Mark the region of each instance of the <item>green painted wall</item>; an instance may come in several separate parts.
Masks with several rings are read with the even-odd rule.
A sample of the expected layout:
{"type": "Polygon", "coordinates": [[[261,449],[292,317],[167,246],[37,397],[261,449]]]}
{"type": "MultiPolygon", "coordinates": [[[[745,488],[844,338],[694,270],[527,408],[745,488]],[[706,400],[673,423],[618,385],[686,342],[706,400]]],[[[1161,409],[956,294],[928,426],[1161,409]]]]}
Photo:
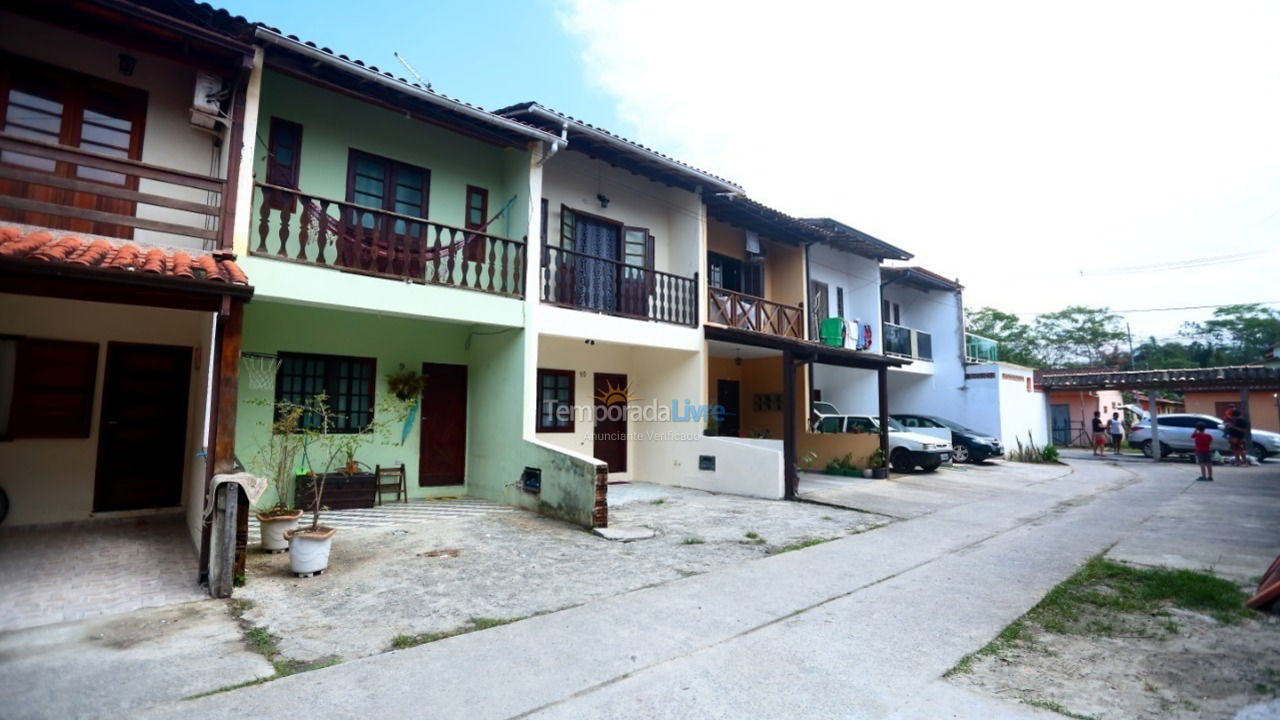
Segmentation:
{"type": "Polygon", "coordinates": [[[468,494],[524,508],[587,527],[591,526],[595,495],[595,465],[533,442],[521,440],[523,403],[522,367],[526,341],[531,335],[520,330],[472,337],[471,396],[473,410],[484,408],[485,423],[473,427],[469,442],[468,494]],[[526,493],[517,485],[526,466],[542,470],[542,488],[539,494],[526,493]]]}
{"type": "MultiPolygon", "coordinates": [[[[269,69],[263,74],[257,145],[254,158],[255,178],[264,180],[270,123],[273,116],[301,124],[303,132],[299,187],[307,192],[337,200],[345,199],[349,149],[353,148],[431,170],[428,212],[430,219],[460,227],[464,224],[465,189],[468,184],[489,189],[491,214],[513,195],[524,205],[528,189],[528,154],[525,150],[498,147],[316,86],[269,69]],[[521,166],[524,173],[511,173],[513,166],[521,166]]],[[[497,221],[492,228],[494,234],[517,239],[525,235],[527,214],[517,206],[508,226],[506,217],[497,221]]],[[[256,230],[251,233],[251,247],[256,246],[256,230]]],[[[255,193],[255,210],[260,198],[255,193]]]]}
{"type": "MultiPolygon", "coordinates": [[[[377,397],[387,394],[385,375],[401,366],[420,369],[423,362],[467,364],[466,338],[470,330],[467,325],[453,324],[256,301],[246,305],[242,351],[269,353],[285,351],[370,357],[376,358],[377,397]]],[[[270,429],[274,390],[254,390],[242,369],[240,380],[236,453],[253,470],[253,461],[270,429]]],[[[460,493],[462,488],[421,488],[417,484],[420,422],[416,422],[405,444],[381,444],[369,446],[356,457],[368,465],[405,463],[407,471],[410,497],[460,493]]],[[[265,497],[260,505],[274,504],[275,497],[265,497]]]]}

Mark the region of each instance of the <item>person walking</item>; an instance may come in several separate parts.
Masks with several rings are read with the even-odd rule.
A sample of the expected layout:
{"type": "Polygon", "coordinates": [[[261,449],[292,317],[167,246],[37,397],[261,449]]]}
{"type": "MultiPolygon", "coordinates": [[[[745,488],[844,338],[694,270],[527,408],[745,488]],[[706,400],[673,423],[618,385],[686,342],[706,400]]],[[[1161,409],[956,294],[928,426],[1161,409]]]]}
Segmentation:
{"type": "Polygon", "coordinates": [[[1244,418],[1240,410],[1237,408],[1230,411],[1228,420],[1225,426],[1231,452],[1236,466],[1247,466],[1249,462],[1246,453],[1245,441],[1250,427],[1248,420],[1244,418]]]}
{"type": "Polygon", "coordinates": [[[1197,481],[1213,481],[1213,466],[1212,437],[1206,430],[1206,422],[1197,422],[1191,437],[1193,441],[1195,457],[1200,469],[1200,476],[1197,481]]]}
{"type": "Polygon", "coordinates": [[[1124,432],[1123,424],[1117,411],[1108,422],[1108,431],[1110,435],[1113,453],[1117,455],[1121,453],[1121,443],[1124,432]]]}
{"type": "Polygon", "coordinates": [[[1106,429],[1102,420],[1100,411],[1095,411],[1092,420],[1092,431],[1093,453],[1096,457],[1105,455],[1105,447],[1107,443],[1106,434],[1106,429]]]}

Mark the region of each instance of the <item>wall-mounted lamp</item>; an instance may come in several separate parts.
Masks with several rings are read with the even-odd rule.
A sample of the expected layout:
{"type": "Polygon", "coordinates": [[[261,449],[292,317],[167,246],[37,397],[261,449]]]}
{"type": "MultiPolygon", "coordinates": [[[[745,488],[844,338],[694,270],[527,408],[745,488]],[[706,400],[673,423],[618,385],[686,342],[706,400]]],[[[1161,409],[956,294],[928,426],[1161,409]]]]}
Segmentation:
{"type": "Polygon", "coordinates": [[[597,195],[597,199],[599,202],[602,209],[607,209],[607,208],[611,200],[605,195],[601,193],[597,195]]]}
{"type": "Polygon", "coordinates": [[[740,350],[736,350],[736,356],[734,362],[735,366],[741,366],[743,361],[740,354],[740,350]]]}
{"type": "Polygon", "coordinates": [[[118,57],[118,69],[121,74],[125,76],[132,76],[136,67],[137,59],[133,56],[126,53],[121,53],[118,57]]]}

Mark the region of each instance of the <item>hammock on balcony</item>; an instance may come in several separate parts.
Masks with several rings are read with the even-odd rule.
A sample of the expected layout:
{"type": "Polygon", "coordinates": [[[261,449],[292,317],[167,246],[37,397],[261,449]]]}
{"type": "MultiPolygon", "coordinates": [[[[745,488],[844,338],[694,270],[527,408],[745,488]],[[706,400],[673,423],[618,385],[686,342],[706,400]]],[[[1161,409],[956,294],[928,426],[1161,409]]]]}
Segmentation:
{"type": "MultiPolygon", "coordinates": [[[[391,238],[384,229],[345,223],[324,211],[317,200],[312,199],[302,202],[302,226],[317,236],[335,237],[339,264],[350,267],[368,268],[374,265],[375,259],[379,270],[385,270],[391,256],[391,238]],[[356,261],[362,254],[366,262],[356,261]]],[[[515,199],[513,195],[497,213],[478,228],[469,228],[462,232],[462,237],[448,244],[422,248],[428,238],[408,236],[400,248],[400,258],[407,252],[412,267],[418,270],[419,276],[424,263],[434,263],[442,259],[447,260],[470,243],[483,240],[491,224],[504,215],[515,199]]],[[[420,225],[426,227],[429,220],[423,218],[420,225]]],[[[340,206],[340,212],[349,212],[340,206]]],[[[377,209],[369,208],[375,214],[377,209]]]]}

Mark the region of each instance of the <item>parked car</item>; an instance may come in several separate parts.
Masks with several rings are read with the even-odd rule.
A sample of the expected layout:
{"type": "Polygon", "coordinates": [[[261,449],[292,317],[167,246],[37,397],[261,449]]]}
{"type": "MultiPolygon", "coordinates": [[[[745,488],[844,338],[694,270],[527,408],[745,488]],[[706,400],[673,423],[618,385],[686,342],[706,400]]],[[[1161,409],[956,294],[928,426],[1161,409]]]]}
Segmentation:
{"type": "MultiPolygon", "coordinates": [[[[1197,423],[1203,422],[1213,439],[1211,448],[1226,454],[1229,450],[1229,442],[1222,428],[1221,420],[1210,415],[1194,414],[1164,414],[1159,416],[1159,437],[1162,449],[1162,456],[1173,454],[1188,454],[1194,451],[1191,436],[1197,423]]],[[[1248,452],[1260,461],[1273,454],[1280,453],[1280,434],[1264,430],[1252,429],[1252,445],[1248,452]]],[[[1127,442],[1130,447],[1141,449],[1145,456],[1153,457],[1150,423],[1149,419],[1135,424],[1131,427],[1127,442]]]]}
{"type": "Polygon", "coordinates": [[[895,414],[890,416],[908,430],[915,428],[932,428],[949,430],[952,441],[952,459],[956,462],[978,462],[1003,456],[1003,448],[998,438],[981,433],[949,420],[935,416],[914,414],[895,414]]]}
{"type": "MultiPolygon", "coordinates": [[[[894,471],[905,472],[917,466],[927,472],[935,471],[942,463],[951,460],[951,445],[933,437],[910,432],[891,418],[889,422],[889,443],[888,462],[894,471]]],[[[880,425],[875,417],[864,415],[836,415],[823,415],[818,422],[817,431],[827,433],[853,433],[880,434],[880,425]]]]}
{"type": "Polygon", "coordinates": [[[812,430],[817,431],[820,422],[824,417],[838,415],[840,414],[839,410],[833,404],[823,401],[813,401],[811,405],[811,421],[810,426],[812,430]]]}

